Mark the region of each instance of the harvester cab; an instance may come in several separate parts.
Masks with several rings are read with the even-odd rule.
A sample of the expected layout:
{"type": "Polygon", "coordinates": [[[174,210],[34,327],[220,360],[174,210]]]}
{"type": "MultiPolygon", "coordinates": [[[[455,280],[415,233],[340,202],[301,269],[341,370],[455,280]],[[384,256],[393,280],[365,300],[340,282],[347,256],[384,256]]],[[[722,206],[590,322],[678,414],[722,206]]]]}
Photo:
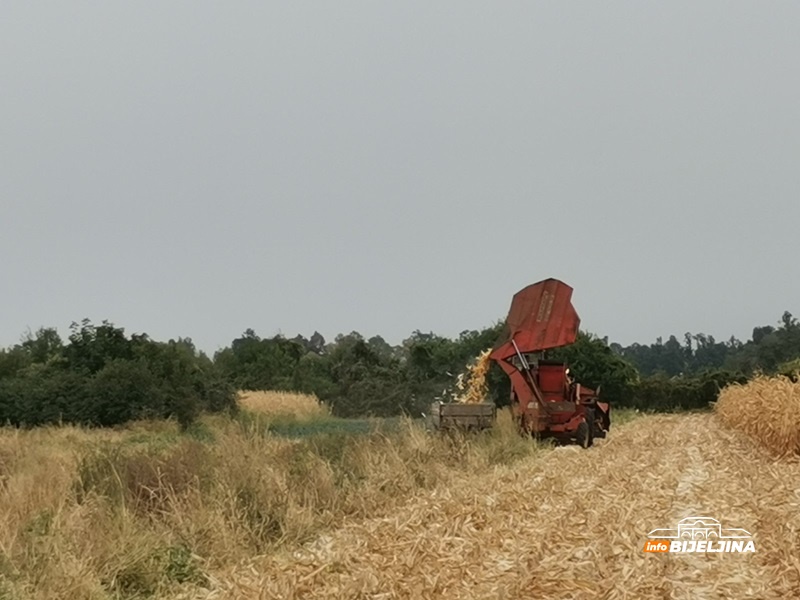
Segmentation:
{"type": "Polygon", "coordinates": [[[511,407],[514,418],[521,432],[543,438],[549,437],[564,442],[576,442],[585,448],[591,446],[594,439],[604,437],[610,427],[610,405],[599,400],[597,392],[574,381],[565,363],[545,359],[545,351],[574,343],[577,338],[580,320],[571,302],[572,288],[559,280],[551,278],[528,286],[514,295],[506,322],[506,331],[490,355],[511,379],[511,407]]]}

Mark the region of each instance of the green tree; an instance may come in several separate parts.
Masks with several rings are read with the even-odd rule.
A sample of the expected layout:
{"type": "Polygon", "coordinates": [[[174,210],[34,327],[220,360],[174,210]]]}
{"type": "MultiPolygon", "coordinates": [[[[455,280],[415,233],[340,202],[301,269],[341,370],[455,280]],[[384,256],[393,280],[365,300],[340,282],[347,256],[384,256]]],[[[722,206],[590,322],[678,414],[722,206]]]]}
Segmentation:
{"type": "Polygon", "coordinates": [[[549,351],[546,357],[566,362],[577,382],[594,389],[600,388],[600,396],[602,400],[623,405],[630,402],[639,377],[635,367],[622,357],[612,351],[606,340],[582,331],[574,344],[549,351]]]}
{"type": "Polygon", "coordinates": [[[69,344],[64,350],[64,354],[68,367],[72,370],[84,370],[90,373],[95,373],[99,371],[111,360],[127,360],[132,358],[132,349],[130,340],[126,337],[122,328],[117,328],[112,324],[104,320],[100,326],[95,326],[88,319],[84,319],[81,324],[73,323],[70,328],[69,344]]]}
{"type": "Polygon", "coordinates": [[[64,348],[62,340],[55,328],[41,328],[34,334],[28,333],[21,345],[21,349],[29,355],[31,362],[44,364],[50,361],[55,360],[61,357],[64,348]]]}

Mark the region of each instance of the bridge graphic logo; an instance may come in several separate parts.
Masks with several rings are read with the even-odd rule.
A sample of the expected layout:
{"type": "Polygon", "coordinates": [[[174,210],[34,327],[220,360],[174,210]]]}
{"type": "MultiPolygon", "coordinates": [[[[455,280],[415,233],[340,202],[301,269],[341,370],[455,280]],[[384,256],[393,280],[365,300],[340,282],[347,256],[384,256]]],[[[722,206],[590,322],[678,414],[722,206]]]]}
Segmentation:
{"type": "Polygon", "coordinates": [[[679,521],[675,529],[654,529],[647,535],[648,539],[645,544],[644,552],[754,552],[755,546],[752,535],[749,531],[739,528],[723,528],[719,520],[706,516],[689,516],[679,521]]]}

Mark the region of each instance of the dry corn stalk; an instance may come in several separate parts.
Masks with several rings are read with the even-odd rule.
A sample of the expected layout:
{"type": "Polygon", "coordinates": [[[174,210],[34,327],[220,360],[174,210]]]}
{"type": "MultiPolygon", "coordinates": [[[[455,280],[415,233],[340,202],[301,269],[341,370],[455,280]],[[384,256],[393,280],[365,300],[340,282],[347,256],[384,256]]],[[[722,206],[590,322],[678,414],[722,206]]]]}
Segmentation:
{"type": "Polygon", "coordinates": [[[723,389],[715,406],[715,410],[724,423],[747,434],[761,443],[774,453],[780,456],[792,454],[800,454],[800,383],[783,376],[772,377],[758,376],[746,384],[734,384],[723,389]]]}
{"type": "Polygon", "coordinates": [[[467,366],[467,371],[459,375],[456,382],[456,387],[458,391],[455,396],[455,401],[462,403],[480,403],[484,402],[488,391],[488,386],[486,379],[490,365],[490,357],[491,349],[488,349],[479,354],[475,363],[467,366]]]}

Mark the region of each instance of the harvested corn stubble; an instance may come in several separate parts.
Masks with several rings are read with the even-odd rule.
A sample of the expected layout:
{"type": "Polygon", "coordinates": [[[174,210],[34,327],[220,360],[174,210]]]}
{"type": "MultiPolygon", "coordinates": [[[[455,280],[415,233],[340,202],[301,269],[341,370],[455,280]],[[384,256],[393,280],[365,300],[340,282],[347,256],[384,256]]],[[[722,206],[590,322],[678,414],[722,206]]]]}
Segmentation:
{"type": "Polygon", "coordinates": [[[741,431],[758,441],[778,456],[800,454],[800,383],[783,376],[772,377],[759,376],[745,384],[734,384],[723,389],[715,406],[716,413],[725,424],[741,431]]]}
{"type": "Polygon", "coordinates": [[[517,599],[588,600],[757,598],[763,600],[797,598],[800,582],[796,553],[800,517],[795,490],[800,471],[800,460],[777,460],[722,424],[712,414],[643,416],[623,425],[589,451],[570,445],[494,470],[456,478],[433,489],[419,491],[389,514],[363,519],[353,519],[300,547],[254,558],[247,563],[213,573],[218,584],[196,598],[205,600],[234,598],[246,600],[344,598],[430,600],[517,599]],[[709,515],[729,527],[742,527],[754,534],[756,552],[747,555],[726,553],[676,554],[643,552],[648,533],[655,528],[671,528],[689,515],[709,515]]]}

